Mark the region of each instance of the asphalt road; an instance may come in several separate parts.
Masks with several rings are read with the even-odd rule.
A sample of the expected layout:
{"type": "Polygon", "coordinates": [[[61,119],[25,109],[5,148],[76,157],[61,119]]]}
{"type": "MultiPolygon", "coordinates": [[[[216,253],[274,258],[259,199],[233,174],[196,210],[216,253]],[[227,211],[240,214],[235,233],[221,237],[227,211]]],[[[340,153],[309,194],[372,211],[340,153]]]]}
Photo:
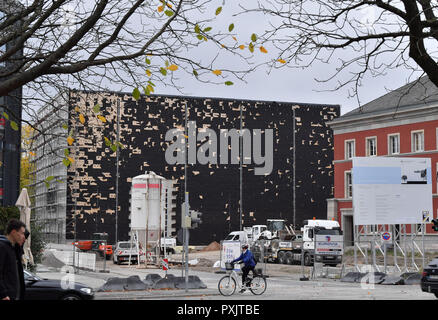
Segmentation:
{"type": "MultiPolygon", "coordinates": [[[[270,276],[267,280],[268,288],[262,296],[256,296],[249,292],[241,294],[237,293],[230,297],[224,297],[219,294],[217,287],[218,280],[225,275],[210,272],[190,270],[189,274],[198,276],[207,285],[207,289],[173,290],[130,291],[120,292],[96,292],[95,299],[100,300],[145,300],[149,299],[166,300],[178,300],[182,299],[193,300],[289,300],[436,300],[435,296],[431,294],[422,292],[419,285],[376,285],[368,287],[364,287],[357,283],[345,283],[338,280],[328,279],[319,279],[307,281],[299,281],[301,274],[292,274],[288,276],[270,276]]],[[[164,276],[165,272],[158,269],[141,269],[134,266],[123,265],[118,267],[110,262],[105,267],[111,272],[107,273],[79,271],[79,273],[74,275],[74,280],[92,287],[96,289],[105,283],[109,277],[125,277],[137,275],[144,280],[147,274],[154,273],[164,276]]],[[[67,274],[41,269],[38,275],[44,278],[55,279],[61,279],[67,274]]],[[[181,269],[175,269],[168,272],[177,276],[181,276],[181,269]]]]}

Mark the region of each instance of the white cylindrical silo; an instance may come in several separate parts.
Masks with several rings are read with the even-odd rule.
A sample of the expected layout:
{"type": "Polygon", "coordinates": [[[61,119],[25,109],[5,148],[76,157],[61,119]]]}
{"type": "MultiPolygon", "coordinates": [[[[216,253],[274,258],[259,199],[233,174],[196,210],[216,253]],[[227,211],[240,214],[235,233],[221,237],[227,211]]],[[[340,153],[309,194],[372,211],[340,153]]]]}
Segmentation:
{"type": "Polygon", "coordinates": [[[162,231],[160,227],[163,223],[160,218],[163,210],[161,203],[161,196],[162,182],[166,179],[152,172],[147,172],[146,174],[137,176],[132,178],[131,199],[131,230],[136,231],[148,231],[148,240],[155,241],[153,240],[158,240],[160,231],[162,231]]]}

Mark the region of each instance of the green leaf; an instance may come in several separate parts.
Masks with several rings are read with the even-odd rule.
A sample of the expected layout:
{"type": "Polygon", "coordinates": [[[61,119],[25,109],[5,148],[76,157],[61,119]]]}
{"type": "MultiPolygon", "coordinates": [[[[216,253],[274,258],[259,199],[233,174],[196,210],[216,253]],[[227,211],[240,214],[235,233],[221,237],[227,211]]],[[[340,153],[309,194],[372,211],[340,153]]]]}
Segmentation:
{"type": "Polygon", "coordinates": [[[100,112],[100,108],[101,108],[99,104],[96,104],[93,108],[93,112],[95,113],[99,113],[100,112]]]}
{"type": "Polygon", "coordinates": [[[215,14],[218,15],[221,13],[222,9],[222,7],[218,7],[216,10],[215,14]]]}
{"type": "Polygon", "coordinates": [[[122,149],[125,147],[119,142],[117,142],[118,147],[122,149]]]}
{"type": "Polygon", "coordinates": [[[9,119],[9,115],[5,112],[3,112],[2,114],[8,121],[9,119]]]}
{"type": "Polygon", "coordinates": [[[67,148],[65,149],[64,150],[64,154],[67,158],[68,157],[70,153],[68,148],[67,148]]]}
{"type": "Polygon", "coordinates": [[[248,49],[249,47],[250,52],[254,52],[254,46],[252,42],[250,43],[248,49]]]}
{"type": "Polygon", "coordinates": [[[63,162],[63,164],[67,167],[71,164],[70,160],[69,160],[65,158],[64,158],[62,162],[63,162]]]}
{"type": "Polygon", "coordinates": [[[168,17],[170,17],[174,15],[174,12],[170,10],[166,10],[165,13],[168,17]]]}
{"type": "Polygon", "coordinates": [[[63,129],[68,130],[68,125],[64,123],[62,126],[63,129]]]}
{"type": "Polygon", "coordinates": [[[258,41],[257,40],[257,36],[254,32],[251,36],[251,40],[254,42],[258,41]]]}
{"type": "Polygon", "coordinates": [[[231,32],[234,28],[234,24],[232,24],[234,23],[230,24],[228,28],[229,32],[231,32]]]}
{"type": "Polygon", "coordinates": [[[51,186],[50,185],[48,182],[44,181],[45,185],[47,189],[51,186]]]}
{"type": "Polygon", "coordinates": [[[140,99],[140,92],[138,88],[135,88],[132,93],[134,99],[137,101],[140,99]]]}
{"type": "Polygon", "coordinates": [[[155,85],[152,81],[148,80],[150,81],[147,81],[147,83],[154,87],[155,87],[155,85]]]}
{"type": "Polygon", "coordinates": [[[143,90],[145,94],[145,95],[149,96],[150,94],[150,89],[149,91],[148,87],[144,87],[143,85],[143,90]]]}
{"type": "Polygon", "coordinates": [[[197,34],[201,33],[200,32],[200,27],[197,25],[195,25],[195,29],[194,29],[197,34]]]}
{"type": "Polygon", "coordinates": [[[45,179],[47,182],[48,182],[52,181],[54,178],[54,176],[50,176],[45,179]]]}
{"type": "Polygon", "coordinates": [[[196,37],[200,40],[203,40],[205,38],[201,35],[199,35],[196,37]]]}
{"type": "Polygon", "coordinates": [[[165,70],[162,66],[160,69],[160,73],[164,75],[165,77],[167,74],[166,68],[165,70]]]}
{"type": "Polygon", "coordinates": [[[118,147],[114,144],[112,144],[111,147],[110,147],[113,152],[116,152],[117,148],[118,147]]]}
{"type": "Polygon", "coordinates": [[[234,83],[230,81],[226,81],[225,84],[225,85],[230,86],[234,84],[234,83]]]}
{"type": "Polygon", "coordinates": [[[208,27],[204,29],[203,32],[208,32],[212,30],[212,27],[208,27]]]}
{"type": "Polygon", "coordinates": [[[151,63],[150,59],[146,57],[145,60],[145,61],[149,66],[151,63]]]}
{"type": "Polygon", "coordinates": [[[105,143],[106,146],[110,146],[111,144],[110,140],[108,138],[104,137],[105,143]]]}
{"type": "Polygon", "coordinates": [[[167,60],[166,59],[165,63],[166,69],[169,65],[169,61],[167,60]]]}
{"type": "Polygon", "coordinates": [[[18,131],[19,129],[17,123],[14,121],[10,121],[10,125],[13,130],[18,131]]]}
{"type": "Polygon", "coordinates": [[[193,70],[193,74],[197,77],[198,76],[198,72],[195,70],[193,70]]]}

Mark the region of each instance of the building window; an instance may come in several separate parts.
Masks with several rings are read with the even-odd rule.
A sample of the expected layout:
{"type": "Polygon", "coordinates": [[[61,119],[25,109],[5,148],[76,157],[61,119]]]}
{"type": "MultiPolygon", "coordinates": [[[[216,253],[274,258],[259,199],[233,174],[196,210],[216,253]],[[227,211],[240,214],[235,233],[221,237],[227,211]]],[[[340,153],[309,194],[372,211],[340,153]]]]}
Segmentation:
{"type": "Polygon", "coordinates": [[[399,134],[393,134],[388,136],[388,154],[392,155],[395,154],[399,154],[400,152],[400,138],[399,134]]]}
{"type": "Polygon", "coordinates": [[[47,205],[55,204],[56,200],[56,190],[54,188],[50,188],[47,192],[46,197],[47,195],[46,201],[47,205]]]}
{"type": "Polygon", "coordinates": [[[347,171],[345,173],[345,198],[352,198],[352,176],[351,172],[347,171]]]}
{"type": "Polygon", "coordinates": [[[366,138],[366,156],[376,156],[377,154],[377,138],[375,137],[369,137],[371,138],[366,138]]]}
{"type": "Polygon", "coordinates": [[[412,152],[420,152],[424,151],[424,131],[413,131],[415,132],[411,132],[412,146],[412,152]]]}
{"type": "Polygon", "coordinates": [[[355,140],[346,140],[345,143],[345,159],[350,159],[354,157],[355,155],[355,140]]]}

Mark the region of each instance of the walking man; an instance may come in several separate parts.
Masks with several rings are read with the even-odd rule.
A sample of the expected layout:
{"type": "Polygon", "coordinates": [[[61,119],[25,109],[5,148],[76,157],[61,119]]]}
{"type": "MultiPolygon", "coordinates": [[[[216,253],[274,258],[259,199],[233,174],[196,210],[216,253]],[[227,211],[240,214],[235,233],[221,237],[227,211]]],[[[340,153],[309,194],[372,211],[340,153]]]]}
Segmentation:
{"type": "Polygon", "coordinates": [[[23,299],[24,287],[24,282],[22,274],[23,272],[20,250],[16,249],[24,244],[25,240],[26,227],[24,223],[15,219],[11,219],[8,223],[6,230],[6,236],[0,235],[0,300],[16,300],[23,299]]]}

